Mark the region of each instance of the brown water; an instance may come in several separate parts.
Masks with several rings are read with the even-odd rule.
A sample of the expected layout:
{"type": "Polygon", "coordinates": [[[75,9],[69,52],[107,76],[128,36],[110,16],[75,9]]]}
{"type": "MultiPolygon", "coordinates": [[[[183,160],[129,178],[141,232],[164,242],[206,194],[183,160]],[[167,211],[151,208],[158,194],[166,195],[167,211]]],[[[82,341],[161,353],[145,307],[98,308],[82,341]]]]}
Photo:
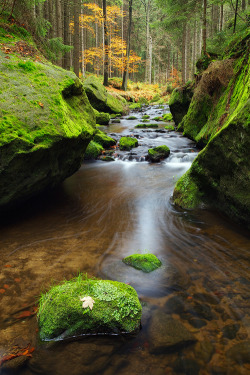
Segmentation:
{"type": "MultiPolygon", "coordinates": [[[[175,132],[137,131],[132,130],[138,122],[123,119],[120,124],[110,125],[108,131],[120,135],[132,133],[139,137],[140,146],[134,154],[123,152],[115,162],[107,163],[99,161],[84,163],[79,171],[64,182],[60,188],[29,203],[23,211],[4,218],[0,231],[1,274],[0,279],[0,298],[1,302],[0,319],[0,357],[30,344],[35,347],[32,357],[17,369],[17,361],[23,361],[23,357],[6,362],[0,374],[67,374],[76,375],[87,374],[120,375],[141,374],[182,374],[199,375],[250,374],[249,238],[246,231],[219,214],[205,209],[195,212],[179,211],[171,204],[171,197],[176,180],[188,169],[197,153],[193,143],[175,132]],[[36,317],[33,313],[39,294],[54,282],[76,276],[80,272],[93,276],[127,282],[136,288],[143,307],[142,328],[136,337],[84,337],[80,340],[43,345],[38,339],[36,317]],[[160,258],[164,266],[150,274],[145,274],[121,263],[123,257],[136,252],[152,252],[160,258]],[[166,143],[172,149],[170,158],[158,164],[151,164],[143,160],[148,147],[166,143]],[[180,339],[180,332],[174,332],[177,336],[176,346],[170,348],[166,342],[167,333],[164,328],[170,316],[178,325],[175,330],[194,335],[192,340],[180,339]]],[[[148,108],[146,113],[153,117],[161,114],[162,108],[148,108]]],[[[140,120],[143,113],[136,113],[140,120]]]]}

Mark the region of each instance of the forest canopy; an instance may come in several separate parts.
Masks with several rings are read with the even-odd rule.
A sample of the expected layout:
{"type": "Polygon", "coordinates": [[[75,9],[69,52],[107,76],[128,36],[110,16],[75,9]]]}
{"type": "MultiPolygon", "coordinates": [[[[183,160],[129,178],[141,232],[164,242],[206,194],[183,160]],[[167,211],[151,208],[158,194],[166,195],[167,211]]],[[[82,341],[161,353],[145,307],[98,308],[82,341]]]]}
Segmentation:
{"type": "Polygon", "coordinates": [[[169,83],[175,86],[181,82],[185,83],[192,79],[197,71],[196,61],[200,58],[205,64],[212,59],[221,57],[225,47],[235,35],[240,34],[249,26],[250,21],[249,8],[250,0],[98,0],[93,1],[69,0],[0,0],[0,11],[1,17],[7,19],[18,26],[27,29],[32,33],[45,56],[54,63],[67,69],[73,69],[77,75],[84,76],[87,72],[106,76],[106,85],[108,78],[119,77],[124,79],[129,77],[135,81],[144,81],[150,83],[169,83]]]}

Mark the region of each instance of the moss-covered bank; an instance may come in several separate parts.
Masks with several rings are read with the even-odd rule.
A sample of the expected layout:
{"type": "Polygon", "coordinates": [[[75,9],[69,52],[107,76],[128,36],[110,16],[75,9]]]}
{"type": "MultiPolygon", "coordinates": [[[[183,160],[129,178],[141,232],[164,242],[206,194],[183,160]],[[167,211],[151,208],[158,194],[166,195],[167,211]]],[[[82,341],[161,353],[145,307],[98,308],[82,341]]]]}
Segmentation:
{"type": "Polygon", "coordinates": [[[1,82],[0,93],[1,110],[0,115],[0,131],[1,135],[0,144],[0,206],[14,205],[15,203],[31,196],[48,187],[53,186],[74,173],[79,168],[84,156],[84,152],[95,131],[95,116],[91,106],[80,82],[72,72],[68,72],[51,64],[35,62],[13,54],[6,60],[4,53],[0,50],[0,78],[1,82]]]}
{"type": "Polygon", "coordinates": [[[117,281],[84,279],[80,276],[77,278],[63,283],[63,284],[52,287],[49,291],[41,296],[40,300],[38,316],[40,337],[43,340],[59,339],[86,334],[110,334],[133,333],[139,331],[140,327],[141,313],[142,309],[136,292],[131,286],[117,281]]]}
{"type": "MultiPolygon", "coordinates": [[[[250,72],[249,68],[250,64],[249,47],[250,34],[244,36],[231,47],[231,51],[236,50],[238,44],[238,57],[229,63],[233,65],[234,71],[228,86],[223,88],[218,82],[217,101],[214,95],[211,99],[210,113],[206,107],[201,114],[193,108],[200,103],[194,97],[187,115],[188,120],[184,121],[184,132],[189,126],[189,120],[192,116],[194,137],[197,141],[206,135],[209,140],[205,148],[200,152],[187,173],[178,181],[174,193],[174,202],[184,208],[194,208],[206,202],[229,215],[233,219],[243,223],[250,227],[250,160],[249,156],[250,142],[250,72]],[[200,128],[200,117],[206,113],[207,120],[203,124],[200,128]]],[[[203,74],[209,73],[211,66],[203,74]]],[[[206,91],[204,97],[208,96],[206,91]]],[[[230,49],[228,53],[231,56],[230,49]]],[[[205,83],[201,81],[202,86],[205,83]]],[[[219,66],[214,64],[212,66],[219,66]]]]}

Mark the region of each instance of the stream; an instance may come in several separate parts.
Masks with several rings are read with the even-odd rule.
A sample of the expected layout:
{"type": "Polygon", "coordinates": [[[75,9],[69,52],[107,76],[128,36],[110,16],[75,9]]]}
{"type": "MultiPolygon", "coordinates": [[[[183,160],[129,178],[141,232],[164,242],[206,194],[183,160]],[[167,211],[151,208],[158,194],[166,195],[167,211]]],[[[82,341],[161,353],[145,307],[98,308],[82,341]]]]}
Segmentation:
{"type": "Polygon", "coordinates": [[[0,256],[1,264],[0,287],[0,357],[23,347],[35,347],[31,358],[22,356],[6,362],[0,370],[0,374],[89,375],[173,375],[177,374],[194,375],[246,375],[250,373],[250,316],[249,239],[247,231],[217,212],[211,210],[187,211],[176,208],[171,201],[175,183],[188,169],[198,152],[194,143],[177,132],[165,130],[166,123],[158,122],[159,129],[134,129],[145,114],[150,115],[150,123],[157,123],[151,119],[169,111],[168,106],[151,106],[130,114],[104,128],[107,133],[118,137],[132,134],[138,138],[139,147],[130,151],[116,152],[116,159],[112,162],[96,161],[84,162],[79,171],[65,181],[60,187],[29,202],[24,209],[2,220],[0,230],[0,256]],[[136,289],[142,305],[142,328],[137,336],[95,336],[74,340],[44,344],[39,342],[37,324],[35,312],[39,295],[52,284],[77,276],[78,272],[105,279],[110,279],[128,283],[136,289]],[[163,265],[149,275],[122,264],[122,257],[137,253],[151,252],[161,260],[163,265]],[[159,163],[150,163],[145,160],[148,148],[166,144],[170,149],[170,156],[159,163]],[[127,120],[130,115],[136,116],[137,120],[127,120]],[[167,339],[171,331],[171,339],[167,339]]]}

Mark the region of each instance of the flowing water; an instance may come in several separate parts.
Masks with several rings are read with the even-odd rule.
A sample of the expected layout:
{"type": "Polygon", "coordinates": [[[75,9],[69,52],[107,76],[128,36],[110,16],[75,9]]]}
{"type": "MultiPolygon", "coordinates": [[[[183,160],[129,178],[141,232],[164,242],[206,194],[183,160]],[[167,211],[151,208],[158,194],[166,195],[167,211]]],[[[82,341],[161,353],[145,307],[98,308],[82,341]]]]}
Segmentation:
{"type": "Polygon", "coordinates": [[[69,375],[93,374],[97,375],[136,374],[170,375],[179,374],[201,375],[250,374],[249,238],[246,231],[218,213],[204,209],[196,212],[177,209],[172,203],[171,198],[176,181],[190,166],[198,151],[193,143],[178,133],[164,130],[164,124],[159,123],[159,129],[143,130],[133,128],[146,112],[153,119],[169,109],[155,106],[134,114],[138,120],[121,119],[121,123],[112,123],[106,130],[118,138],[122,135],[135,135],[139,141],[139,147],[130,152],[117,152],[115,162],[84,162],[80,170],[64,182],[60,188],[27,204],[24,210],[2,220],[0,234],[1,273],[0,280],[1,320],[0,357],[26,347],[36,347],[30,359],[24,356],[5,362],[0,373],[27,375],[34,374],[69,375]],[[125,282],[135,287],[141,301],[143,310],[141,331],[135,337],[84,337],[80,340],[45,344],[39,342],[35,310],[39,294],[53,283],[74,277],[80,272],[93,276],[125,282]],[[161,268],[147,275],[122,263],[121,258],[137,252],[152,252],[164,263],[161,268]],[[165,143],[171,150],[170,157],[159,163],[150,163],[145,160],[147,149],[165,143]],[[168,343],[173,339],[174,345],[168,343]]]}

